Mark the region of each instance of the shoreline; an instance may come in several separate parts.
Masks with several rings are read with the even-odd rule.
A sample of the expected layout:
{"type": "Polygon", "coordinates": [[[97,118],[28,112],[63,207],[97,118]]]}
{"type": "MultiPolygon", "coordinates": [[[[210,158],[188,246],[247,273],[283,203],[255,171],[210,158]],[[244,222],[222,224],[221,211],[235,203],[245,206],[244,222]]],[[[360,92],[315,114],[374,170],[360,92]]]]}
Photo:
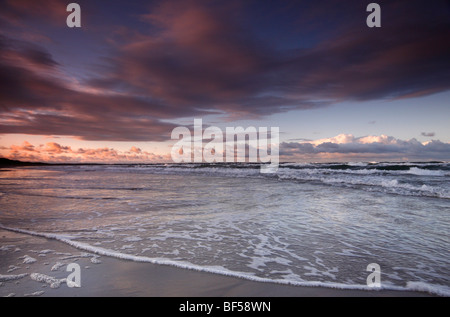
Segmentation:
{"type": "Polygon", "coordinates": [[[135,262],[107,256],[101,256],[85,252],[60,241],[0,229],[0,275],[4,280],[0,282],[0,296],[14,295],[18,297],[27,296],[60,297],[214,297],[429,297],[438,295],[416,291],[338,289],[319,286],[302,286],[286,285],[273,282],[262,282],[249,280],[242,278],[175,267],[170,265],[135,262]],[[51,288],[49,283],[30,278],[33,273],[43,274],[54,279],[64,279],[72,272],[66,272],[66,268],[69,263],[76,263],[80,265],[81,271],[81,288],[69,288],[64,281],[58,288],[51,288]],[[18,276],[27,274],[15,280],[6,281],[5,276],[18,276]],[[52,270],[58,262],[60,267],[52,270]],[[27,262],[27,256],[33,260],[27,262]]]}

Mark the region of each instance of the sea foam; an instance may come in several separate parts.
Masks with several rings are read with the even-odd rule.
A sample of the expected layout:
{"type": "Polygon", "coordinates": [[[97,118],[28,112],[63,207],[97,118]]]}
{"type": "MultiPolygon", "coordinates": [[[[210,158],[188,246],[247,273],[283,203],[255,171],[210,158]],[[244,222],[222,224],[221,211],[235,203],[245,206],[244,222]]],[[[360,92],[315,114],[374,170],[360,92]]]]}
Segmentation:
{"type": "MultiPolygon", "coordinates": [[[[57,240],[84,251],[87,251],[96,254],[130,261],[172,266],[179,268],[192,270],[239,278],[252,281],[267,283],[275,283],[285,285],[312,287],[322,287],[346,290],[346,289],[367,291],[380,290],[409,291],[416,291],[425,292],[442,296],[450,296],[450,288],[440,285],[433,285],[421,282],[408,282],[405,287],[388,284],[384,284],[380,287],[376,288],[370,287],[366,285],[324,282],[314,281],[295,281],[283,279],[273,279],[256,276],[250,273],[232,271],[221,266],[202,266],[183,261],[178,261],[162,258],[152,258],[144,256],[137,256],[99,247],[95,247],[86,243],[70,240],[67,235],[62,235],[38,232],[16,228],[7,227],[0,224],[0,228],[6,230],[41,237],[57,240]]],[[[59,280],[39,273],[33,273],[30,277],[34,280],[46,283],[55,288],[59,287],[60,283],[65,282],[66,279],[59,280]]],[[[13,276],[7,277],[0,275],[0,281],[4,278],[8,279],[21,278],[28,274],[13,276]]]]}

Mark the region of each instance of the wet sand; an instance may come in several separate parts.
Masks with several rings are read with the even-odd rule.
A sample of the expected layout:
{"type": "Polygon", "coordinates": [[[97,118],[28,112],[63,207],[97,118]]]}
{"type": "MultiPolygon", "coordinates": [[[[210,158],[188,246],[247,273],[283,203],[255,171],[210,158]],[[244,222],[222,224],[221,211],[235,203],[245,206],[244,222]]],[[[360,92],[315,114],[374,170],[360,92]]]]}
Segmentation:
{"type": "Polygon", "coordinates": [[[178,268],[172,266],[133,262],[104,256],[99,257],[91,253],[87,253],[55,240],[31,236],[18,233],[0,230],[0,296],[10,296],[91,297],[223,297],[376,297],[391,297],[432,296],[423,292],[379,290],[375,291],[345,290],[320,287],[304,287],[258,282],[232,277],[178,268]],[[58,288],[52,288],[49,283],[36,281],[34,273],[44,274],[55,279],[64,279],[72,272],[66,272],[68,263],[79,263],[81,270],[81,288],[70,288],[63,281],[58,288]],[[7,281],[7,276],[26,274],[21,278],[7,281]],[[61,263],[59,268],[53,267],[57,262],[61,263]]]}

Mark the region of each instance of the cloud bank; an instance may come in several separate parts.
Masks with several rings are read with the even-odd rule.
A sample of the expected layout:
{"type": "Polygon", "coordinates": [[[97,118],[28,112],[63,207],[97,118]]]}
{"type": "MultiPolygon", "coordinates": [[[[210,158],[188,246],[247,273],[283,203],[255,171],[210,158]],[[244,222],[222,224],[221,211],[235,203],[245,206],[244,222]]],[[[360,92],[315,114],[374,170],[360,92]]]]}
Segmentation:
{"type": "MultiPolygon", "coordinates": [[[[445,143],[438,140],[434,140],[422,143],[415,139],[403,140],[384,135],[356,137],[350,134],[342,134],[331,138],[294,142],[281,142],[279,152],[281,161],[322,161],[327,162],[336,161],[411,160],[440,160],[447,161],[450,157],[450,143],[445,143]]],[[[102,148],[85,148],[73,149],[69,146],[65,146],[55,142],[50,142],[36,146],[25,141],[20,145],[15,145],[0,148],[6,153],[5,157],[16,160],[40,162],[73,163],[93,162],[102,163],[134,163],[173,162],[170,154],[161,155],[148,152],[133,145],[128,151],[119,151],[113,148],[106,147],[102,148]]]]}
{"type": "Polygon", "coordinates": [[[445,143],[438,140],[434,140],[422,143],[415,139],[405,140],[401,140],[387,135],[356,137],[350,134],[342,134],[332,138],[322,139],[313,141],[297,142],[283,142],[280,146],[280,156],[285,160],[291,161],[298,160],[338,160],[338,161],[351,159],[358,160],[441,160],[447,161],[450,157],[450,143],[445,143]]]}
{"type": "Polygon", "coordinates": [[[16,160],[34,162],[69,163],[139,163],[166,162],[170,162],[170,155],[161,155],[148,152],[134,146],[127,151],[120,151],[113,148],[106,147],[102,148],[83,148],[73,149],[69,146],[65,146],[55,142],[50,142],[35,146],[26,141],[19,145],[13,145],[9,147],[3,147],[3,150],[9,151],[5,158],[16,160]]]}
{"type": "MultiPolygon", "coordinates": [[[[15,133],[74,136],[86,140],[119,141],[163,141],[169,139],[173,120],[217,114],[227,119],[256,118],[295,109],[313,109],[344,101],[360,101],[417,97],[448,90],[450,86],[450,59],[449,22],[446,1],[434,1],[425,5],[420,1],[402,1],[384,3],[383,28],[376,30],[356,26],[362,22],[355,18],[366,10],[359,0],[344,8],[330,0],[316,7],[300,2],[288,2],[272,6],[261,6],[259,2],[167,1],[151,5],[138,2],[140,12],[127,12],[126,2],[116,9],[125,17],[132,15],[139,23],[139,28],[124,18],[122,25],[114,25],[108,17],[108,8],[97,8],[97,13],[105,15],[105,25],[91,24],[89,34],[108,49],[102,64],[85,71],[91,75],[77,78],[65,72],[69,65],[55,58],[55,53],[38,38],[46,38],[53,43],[63,42],[61,36],[55,35],[59,20],[66,12],[61,13],[61,2],[57,1],[46,10],[38,5],[27,6],[25,1],[2,1],[0,44],[0,133],[15,133]],[[24,36],[14,39],[7,33],[12,30],[24,36]],[[290,17],[290,12],[298,14],[302,19],[290,17]]],[[[83,52],[90,49],[73,46],[74,52],[98,57],[94,51],[83,52]]],[[[89,2],[92,9],[100,3],[89,2]]]]}

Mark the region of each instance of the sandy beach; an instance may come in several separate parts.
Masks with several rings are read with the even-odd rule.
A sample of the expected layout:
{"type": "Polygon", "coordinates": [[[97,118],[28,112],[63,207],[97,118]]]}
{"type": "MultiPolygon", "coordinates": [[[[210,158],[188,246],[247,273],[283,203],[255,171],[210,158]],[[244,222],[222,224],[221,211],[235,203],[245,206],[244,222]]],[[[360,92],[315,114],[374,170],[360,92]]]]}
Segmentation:
{"type": "Polygon", "coordinates": [[[134,262],[87,253],[55,240],[36,237],[18,233],[0,230],[0,279],[0,296],[14,296],[18,297],[29,296],[60,297],[168,297],[367,297],[380,296],[384,297],[423,296],[432,296],[422,292],[409,292],[384,290],[376,291],[344,290],[320,287],[302,287],[268,283],[256,282],[243,279],[161,265],[134,262]],[[52,286],[44,281],[37,281],[34,272],[59,280],[66,278],[71,273],[66,271],[67,264],[75,262],[79,264],[81,269],[81,288],[69,288],[64,281],[58,287],[52,286]],[[15,275],[17,279],[6,280],[15,275]]]}

